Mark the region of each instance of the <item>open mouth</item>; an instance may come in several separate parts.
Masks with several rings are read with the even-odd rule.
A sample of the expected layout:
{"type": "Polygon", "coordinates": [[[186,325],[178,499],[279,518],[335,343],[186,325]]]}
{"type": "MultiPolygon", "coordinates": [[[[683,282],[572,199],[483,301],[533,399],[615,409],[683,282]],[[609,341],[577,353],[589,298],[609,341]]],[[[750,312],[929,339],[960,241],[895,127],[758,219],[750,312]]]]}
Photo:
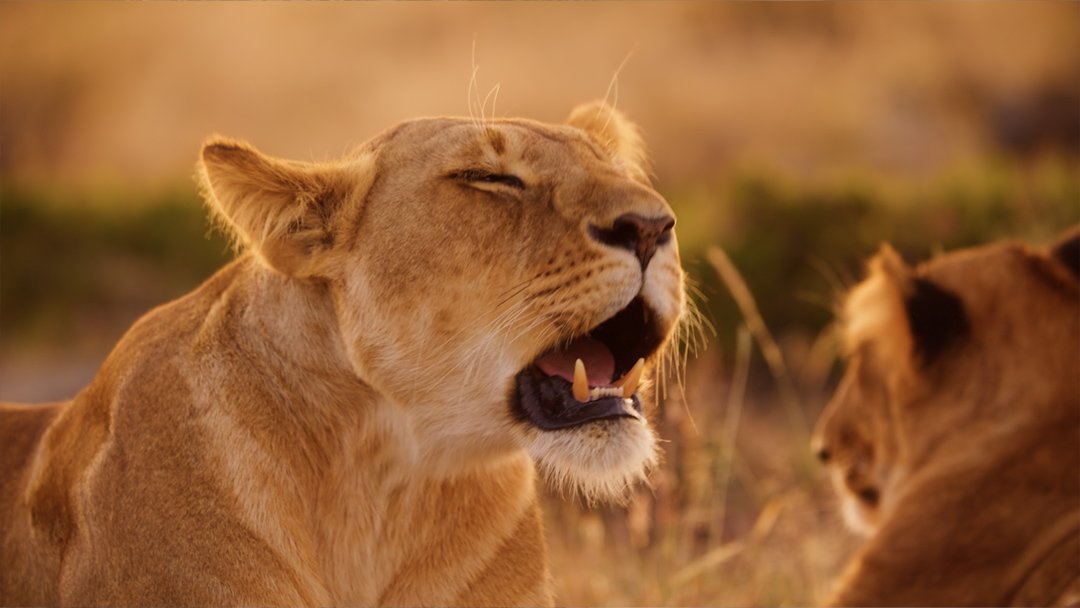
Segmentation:
{"type": "Polygon", "coordinates": [[[642,418],[642,404],[636,392],[642,376],[645,360],[658,349],[663,339],[653,313],[639,297],[613,316],[585,334],[546,352],[517,374],[512,403],[517,414],[543,430],[555,430],[578,426],[592,421],[623,417],[642,418]]]}

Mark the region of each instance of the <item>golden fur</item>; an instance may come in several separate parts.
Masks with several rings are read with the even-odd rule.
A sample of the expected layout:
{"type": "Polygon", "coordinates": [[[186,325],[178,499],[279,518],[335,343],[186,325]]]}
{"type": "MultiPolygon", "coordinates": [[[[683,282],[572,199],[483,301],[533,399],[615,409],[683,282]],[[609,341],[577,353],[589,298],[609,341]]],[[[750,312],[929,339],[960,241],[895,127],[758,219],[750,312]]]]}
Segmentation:
{"type": "Polygon", "coordinates": [[[1047,605],[1080,603],[1080,314],[1080,287],[1076,277],[1078,233],[1065,237],[1057,247],[1039,251],[1008,242],[947,254],[914,269],[886,246],[870,263],[870,276],[847,296],[842,317],[848,358],[847,371],[818,424],[814,448],[828,467],[850,524],[869,538],[843,573],[831,602],[837,605],[1047,605]]]}
{"type": "Polygon", "coordinates": [[[419,119],[392,128],[340,161],[312,164],[270,159],[244,143],[214,138],[202,149],[199,171],[209,205],[246,252],[189,295],[147,313],[119,342],[88,387],[69,402],[35,406],[0,405],[0,604],[233,605],[540,605],[552,603],[534,476],[534,460],[551,479],[593,498],[619,499],[657,457],[649,424],[633,418],[609,419],[559,431],[542,431],[512,416],[507,403],[514,374],[554,343],[586,332],[639,296],[649,304],[666,341],[683,311],[683,277],[674,240],[659,248],[644,271],[632,252],[599,244],[585,230],[626,213],[671,214],[667,204],[648,184],[635,128],[615,111],[597,103],[576,110],[566,126],[519,120],[419,119]],[[520,177],[526,188],[453,177],[476,168],[520,177]]]}

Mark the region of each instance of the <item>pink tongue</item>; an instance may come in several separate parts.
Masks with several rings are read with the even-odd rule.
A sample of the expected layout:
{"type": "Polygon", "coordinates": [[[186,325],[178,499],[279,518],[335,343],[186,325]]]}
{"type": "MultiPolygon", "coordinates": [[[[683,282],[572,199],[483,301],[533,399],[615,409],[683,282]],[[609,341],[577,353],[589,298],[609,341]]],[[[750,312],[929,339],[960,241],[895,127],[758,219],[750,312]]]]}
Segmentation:
{"type": "Polygon", "coordinates": [[[601,342],[588,338],[579,338],[562,350],[553,352],[542,357],[536,361],[536,365],[546,374],[550,376],[558,376],[572,382],[576,359],[581,359],[585,365],[589,385],[593,387],[602,386],[610,386],[613,380],[614,370],[614,358],[610,350],[601,342]]]}

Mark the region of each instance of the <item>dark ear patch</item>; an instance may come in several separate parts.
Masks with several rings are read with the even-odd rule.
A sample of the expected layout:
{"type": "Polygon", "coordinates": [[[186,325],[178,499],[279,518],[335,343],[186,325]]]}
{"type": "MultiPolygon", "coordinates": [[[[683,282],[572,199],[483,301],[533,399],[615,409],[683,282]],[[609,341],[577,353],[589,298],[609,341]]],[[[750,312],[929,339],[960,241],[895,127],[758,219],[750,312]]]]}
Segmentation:
{"type": "Polygon", "coordinates": [[[1063,235],[1051,248],[1051,255],[1062,264],[1080,281],[1080,227],[1076,227],[1063,235]]]}
{"type": "Polygon", "coordinates": [[[958,297],[925,278],[915,277],[912,284],[913,289],[904,303],[911,330],[916,358],[924,365],[929,365],[948,347],[966,338],[969,332],[969,322],[961,301],[958,297]]]}

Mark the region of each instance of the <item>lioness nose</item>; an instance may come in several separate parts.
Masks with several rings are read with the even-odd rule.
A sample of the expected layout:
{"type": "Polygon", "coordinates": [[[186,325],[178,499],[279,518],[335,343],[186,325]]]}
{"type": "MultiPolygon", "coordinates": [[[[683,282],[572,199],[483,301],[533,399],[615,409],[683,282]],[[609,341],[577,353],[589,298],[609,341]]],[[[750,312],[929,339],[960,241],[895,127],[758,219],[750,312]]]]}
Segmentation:
{"type": "Polygon", "coordinates": [[[670,241],[671,231],[676,221],[669,215],[652,218],[630,213],[622,215],[615,219],[610,228],[601,228],[594,225],[590,226],[590,234],[601,243],[630,250],[638,257],[643,272],[658,247],[670,241]]]}

